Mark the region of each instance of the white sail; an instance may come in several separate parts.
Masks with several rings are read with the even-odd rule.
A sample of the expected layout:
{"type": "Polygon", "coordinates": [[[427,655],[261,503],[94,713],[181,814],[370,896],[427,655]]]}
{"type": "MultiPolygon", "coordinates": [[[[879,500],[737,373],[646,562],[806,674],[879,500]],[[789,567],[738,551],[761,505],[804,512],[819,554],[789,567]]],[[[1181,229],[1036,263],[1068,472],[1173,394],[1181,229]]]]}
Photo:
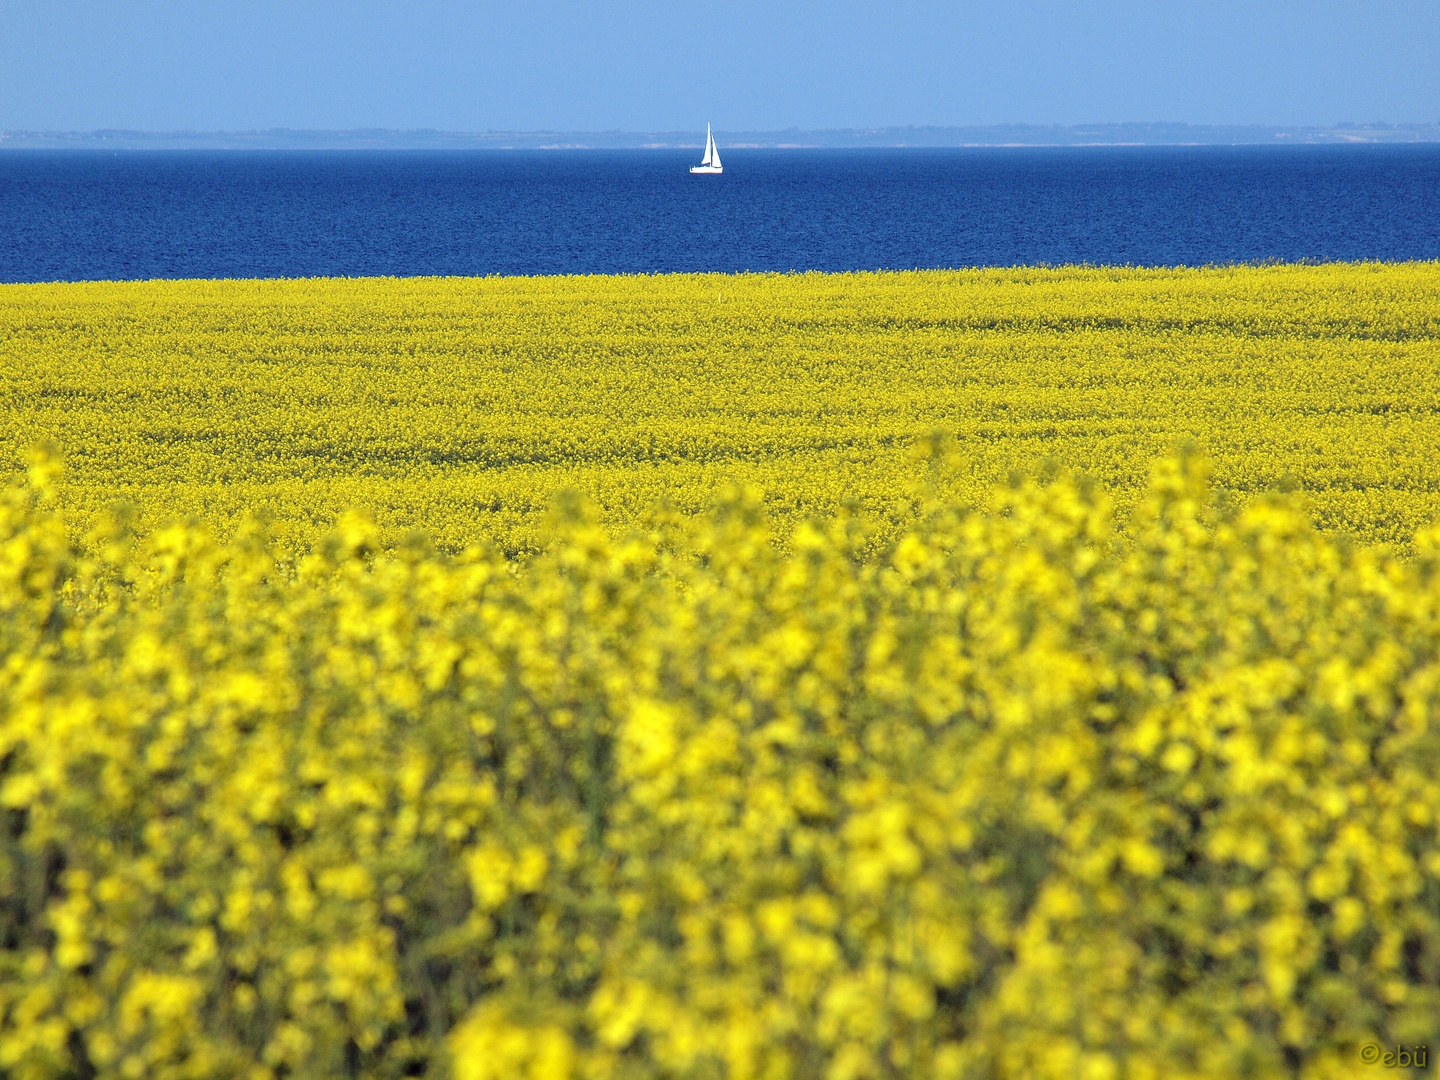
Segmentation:
{"type": "Polygon", "coordinates": [[[707,131],[705,151],[701,164],[690,169],[691,174],[717,174],[722,172],[720,157],[714,138],[711,126],[707,123],[707,131]]]}

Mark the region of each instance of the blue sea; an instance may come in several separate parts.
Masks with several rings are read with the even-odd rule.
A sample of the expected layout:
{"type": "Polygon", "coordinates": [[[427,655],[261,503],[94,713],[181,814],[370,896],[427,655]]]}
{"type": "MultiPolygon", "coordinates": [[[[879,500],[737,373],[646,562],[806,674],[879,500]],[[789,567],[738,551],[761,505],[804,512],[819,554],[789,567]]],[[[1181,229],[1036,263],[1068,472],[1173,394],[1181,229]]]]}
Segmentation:
{"type": "Polygon", "coordinates": [[[724,176],[690,176],[699,152],[627,151],[0,152],[0,281],[249,277],[790,271],[1051,264],[1195,265],[1270,260],[1440,259],[1440,145],[1382,146],[752,150],[724,148],[724,176]]]}

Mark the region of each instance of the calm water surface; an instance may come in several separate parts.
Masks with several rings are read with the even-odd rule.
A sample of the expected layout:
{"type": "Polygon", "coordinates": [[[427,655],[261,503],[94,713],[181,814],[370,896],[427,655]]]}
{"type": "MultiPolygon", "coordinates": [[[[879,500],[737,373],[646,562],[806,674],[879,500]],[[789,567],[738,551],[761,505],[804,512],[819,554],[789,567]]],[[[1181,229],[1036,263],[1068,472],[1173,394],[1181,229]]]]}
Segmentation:
{"type": "Polygon", "coordinates": [[[0,152],[0,281],[361,275],[455,275],[902,268],[1071,263],[1183,265],[1263,260],[1440,259],[1440,146],[1367,147],[1018,149],[801,151],[723,149],[726,173],[719,177],[691,177],[686,170],[699,153],[659,151],[409,152],[0,152]]]}

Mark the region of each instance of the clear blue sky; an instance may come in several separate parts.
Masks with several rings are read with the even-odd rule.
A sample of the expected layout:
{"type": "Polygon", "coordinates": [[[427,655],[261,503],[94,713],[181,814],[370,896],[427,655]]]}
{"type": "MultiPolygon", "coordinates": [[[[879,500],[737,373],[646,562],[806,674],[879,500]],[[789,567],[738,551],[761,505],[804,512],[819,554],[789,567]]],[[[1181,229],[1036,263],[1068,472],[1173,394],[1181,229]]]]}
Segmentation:
{"type": "Polygon", "coordinates": [[[354,2],[343,0],[116,0],[0,0],[0,129],[193,129],[427,127],[455,130],[688,130],[709,121],[727,130],[889,125],[1157,121],[1326,125],[1343,121],[1440,122],[1440,0],[1113,0],[1109,2],[886,2],[766,0],[613,0],[607,4],[561,0],[354,2]]]}

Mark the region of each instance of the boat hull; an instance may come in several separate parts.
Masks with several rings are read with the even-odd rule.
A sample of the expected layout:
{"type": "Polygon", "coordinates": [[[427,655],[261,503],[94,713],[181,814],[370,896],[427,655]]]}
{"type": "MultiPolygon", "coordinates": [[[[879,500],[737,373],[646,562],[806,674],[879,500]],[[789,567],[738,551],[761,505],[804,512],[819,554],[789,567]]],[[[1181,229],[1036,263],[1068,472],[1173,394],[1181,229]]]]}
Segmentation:
{"type": "Polygon", "coordinates": [[[719,167],[709,166],[696,166],[689,169],[690,174],[719,174],[723,173],[723,169],[719,167]]]}

